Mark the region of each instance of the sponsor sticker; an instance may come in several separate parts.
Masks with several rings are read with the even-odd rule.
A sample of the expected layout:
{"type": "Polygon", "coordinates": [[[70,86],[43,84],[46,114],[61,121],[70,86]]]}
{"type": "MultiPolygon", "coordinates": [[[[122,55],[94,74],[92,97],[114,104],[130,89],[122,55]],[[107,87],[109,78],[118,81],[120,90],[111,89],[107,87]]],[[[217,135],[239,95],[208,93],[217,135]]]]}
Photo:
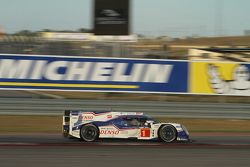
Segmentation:
{"type": "Polygon", "coordinates": [[[144,128],[142,129],[141,130],[141,137],[150,137],[150,128],[144,128]]]}
{"type": "Polygon", "coordinates": [[[127,92],[176,93],[187,93],[188,83],[188,63],[184,61],[156,60],[144,59],[106,58],[98,58],[90,57],[86,58],[70,56],[47,56],[25,55],[0,55],[0,89],[17,90],[25,90],[29,89],[34,90],[50,90],[54,91],[59,90],[63,91],[67,90],[76,91],[111,92],[127,92]]]}

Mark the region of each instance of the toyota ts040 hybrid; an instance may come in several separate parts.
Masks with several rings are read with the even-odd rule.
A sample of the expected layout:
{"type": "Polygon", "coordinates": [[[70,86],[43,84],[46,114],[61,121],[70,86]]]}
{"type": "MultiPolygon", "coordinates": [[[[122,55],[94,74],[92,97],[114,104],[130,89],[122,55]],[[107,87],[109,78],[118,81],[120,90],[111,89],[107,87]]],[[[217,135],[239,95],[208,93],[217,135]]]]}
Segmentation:
{"type": "Polygon", "coordinates": [[[99,138],[113,138],[128,139],[151,140],[160,140],[168,143],[176,141],[189,141],[189,133],[187,129],[183,125],[175,123],[160,123],[156,121],[150,117],[142,113],[134,112],[98,112],[74,111],[66,110],[63,119],[63,133],[65,137],[73,137],[80,138],[85,141],[90,142],[94,141],[99,138]]]}

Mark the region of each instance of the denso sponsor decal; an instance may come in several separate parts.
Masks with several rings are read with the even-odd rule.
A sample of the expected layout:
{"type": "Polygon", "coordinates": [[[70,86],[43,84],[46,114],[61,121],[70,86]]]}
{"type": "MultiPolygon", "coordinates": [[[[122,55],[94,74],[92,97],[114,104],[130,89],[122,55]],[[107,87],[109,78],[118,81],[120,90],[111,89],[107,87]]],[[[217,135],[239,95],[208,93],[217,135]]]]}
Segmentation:
{"type": "Polygon", "coordinates": [[[100,130],[100,134],[107,135],[118,135],[120,131],[118,130],[100,130]]]}
{"type": "Polygon", "coordinates": [[[103,91],[150,92],[187,92],[187,62],[177,61],[163,61],[157,60],[135,59],[95,58],[88,58],[57,56],[39,56],[17,55],[0,55],[0,89],[24,89],[71,90],[94,91],[103,91]]]}
{"type": "Polygon", "coordinates": [[[83,120],[85,121],[89,120],[93,120],[94,117],[91,115],[83,115],[83,120]]]}
{"type": "Polygon", "coordinates": [[[107,115],[107,119],[111,119],[112,118],[112,114],[108,114],[110,115],[107,115]]]}

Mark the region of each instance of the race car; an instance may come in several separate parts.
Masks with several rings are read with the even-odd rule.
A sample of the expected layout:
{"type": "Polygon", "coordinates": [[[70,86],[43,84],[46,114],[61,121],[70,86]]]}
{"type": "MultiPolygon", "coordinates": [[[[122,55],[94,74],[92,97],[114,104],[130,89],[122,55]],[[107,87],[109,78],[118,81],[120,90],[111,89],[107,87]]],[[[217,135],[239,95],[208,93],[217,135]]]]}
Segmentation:
{"type": "Polygon", "coordinates": [[[169,143],[177,141],[189,141],[189,133],[185,126],[177,123],[160,123],[156,121],[152,118],[140,112],[124,112],[102,111],[76,111],[66,110],[63,117],[63,133],[64,137],[73,137],[81,139],[87,142],[92,142],[98,139],[106,138],[127,139],[150,140],[159,140],[164,142],[169,143]]]}

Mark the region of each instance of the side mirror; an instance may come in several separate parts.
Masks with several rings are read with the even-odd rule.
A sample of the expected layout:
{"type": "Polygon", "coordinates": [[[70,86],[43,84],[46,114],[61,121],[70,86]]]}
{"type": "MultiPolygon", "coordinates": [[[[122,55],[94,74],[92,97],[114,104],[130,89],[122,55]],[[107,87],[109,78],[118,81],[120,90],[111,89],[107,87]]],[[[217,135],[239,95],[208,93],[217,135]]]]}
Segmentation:
{"type": "Polygon", "coordinates": [[[146,122],[145,122],[144,126],[149,127],[150,124],[146,122]]]}
{"type": "Polygon", "coordinates": [[[151,127],[153,123],[153,121],[146,121],[144,125],[150,128],[151,128],[151,127]]]}

